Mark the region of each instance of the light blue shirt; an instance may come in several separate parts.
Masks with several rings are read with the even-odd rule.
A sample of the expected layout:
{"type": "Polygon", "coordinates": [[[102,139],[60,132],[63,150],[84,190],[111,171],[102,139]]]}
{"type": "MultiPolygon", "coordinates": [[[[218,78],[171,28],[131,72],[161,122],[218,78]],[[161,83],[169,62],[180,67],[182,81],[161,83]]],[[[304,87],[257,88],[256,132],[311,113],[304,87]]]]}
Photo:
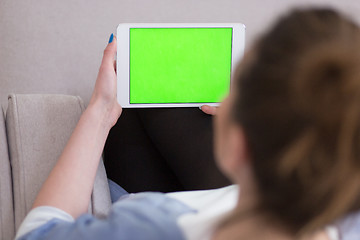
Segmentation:
{"type": "MultiPolygon", "coordinates": [[[[47,222],[39,227],[20,237],[19,240],[40,240],[51,239],[55,240],[62,239],[68,240],[97,239],[139,239],[158,240],[167,239],[176,240],[185,239],[184,234],[178,224],[178,218],[184,214],[198,212],[186,204],[176,199],[161,193],[142,193],[133,195],[129,194],[123,189],[113,182],[109,181],[109,185],[112,199],[114,203],[108,216],[104,219],[100,219],[88,214],[84,215],[73,221],[67,221],[55,218],[47,222]]],[[[341,240],[360,240],[360,211],[349,216],[335,224],[341,240]]]]}
{"type": "Polygon", "coordinates": [[[86,239],[90,240],[101,239],[105,239],[109,240],[116,239],[131,239],[164,240],[162,239],[180,240],[184,239],[183,233],[176,223],[177,219],[180,215],[194,211],[194,210],[177,200],[160,193],[142,193],[134,195],[125,195],[120,200],[113,204],[112,208],[106,219],[100,219],[88,214],[83,215],[73,222],[69,222],[57,219],[50,220],[49,222],[19,238],[21,240],[43,240],[47,239],[56,240],[77,240],[86,239]]]}

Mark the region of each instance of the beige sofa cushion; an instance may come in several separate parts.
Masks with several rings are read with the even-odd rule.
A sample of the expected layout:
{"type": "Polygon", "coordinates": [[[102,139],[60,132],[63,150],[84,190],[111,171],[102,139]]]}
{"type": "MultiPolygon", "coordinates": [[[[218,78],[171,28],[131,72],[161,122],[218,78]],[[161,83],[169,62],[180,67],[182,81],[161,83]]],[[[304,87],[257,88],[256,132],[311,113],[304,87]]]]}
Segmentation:
{"type": "MultiPolygon", "coordinates": [[[[10,157],[12,165],[12,169],[14,192],[15,225],[17,229],[31,207],[40,188],[58,159],[79,119],[81,114],[84,109],[82,101],[79,97],[60,95],[10,95],[9,98],[7,114],[6,118],[10,157]]],[[[97,174],[91,203],[88,210],[96,215],[106,215],[111,203],[107,179],[102,161],[101,161],[97,174]]]]}
{"type": "Polygon", "coordinates": [[[12,185],[11,176],[11,171],[9,159],[8,154],[8,146],[6,136],[4,116],[2,109],[0,109],[0,239],[6,240],[9,239],[13,239],[15,234],[14,222],[13,203],[12,185]]]}

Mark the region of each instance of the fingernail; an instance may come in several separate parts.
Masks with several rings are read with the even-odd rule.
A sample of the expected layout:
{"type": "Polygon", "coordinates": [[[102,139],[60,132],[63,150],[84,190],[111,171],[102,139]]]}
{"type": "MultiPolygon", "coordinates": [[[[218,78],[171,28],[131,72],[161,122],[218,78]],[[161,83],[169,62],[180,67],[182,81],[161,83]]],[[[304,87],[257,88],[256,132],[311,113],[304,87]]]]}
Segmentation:
{"type": "Polygon", "coordinates": [[[113,41],[113,37],[114,37],[113,33],[112,33],[109,39],[109,42],[107,43],[111,43],[113,41]]]}

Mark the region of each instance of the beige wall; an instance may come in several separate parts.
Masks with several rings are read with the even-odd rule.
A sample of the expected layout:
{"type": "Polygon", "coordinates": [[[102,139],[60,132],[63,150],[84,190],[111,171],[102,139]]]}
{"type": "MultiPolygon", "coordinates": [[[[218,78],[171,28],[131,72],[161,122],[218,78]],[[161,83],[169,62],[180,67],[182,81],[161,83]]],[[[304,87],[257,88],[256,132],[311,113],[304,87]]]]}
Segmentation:
{"type": "Polygon", "coordinates": [[[80,95],[88,103],[101,59],[103,49],[106,45],[109,35],[116,30],[117,24],[123,22],[243,22],[247,27],[247,45],[251,44],[256,35],[267,26],[278,14],[295,5],[315,4],[329,4],[342,10],[354,17],[360,22],[360,0],[315,0],[311,1],[307,0],[300,1],[294,0],[188,0],[109,0],[103,1],[97,0],[64,0],[58,1],[52,0],[0,0],[0,102],[4,107],[9,93],[59,93],[75,95],[80,95]]]}

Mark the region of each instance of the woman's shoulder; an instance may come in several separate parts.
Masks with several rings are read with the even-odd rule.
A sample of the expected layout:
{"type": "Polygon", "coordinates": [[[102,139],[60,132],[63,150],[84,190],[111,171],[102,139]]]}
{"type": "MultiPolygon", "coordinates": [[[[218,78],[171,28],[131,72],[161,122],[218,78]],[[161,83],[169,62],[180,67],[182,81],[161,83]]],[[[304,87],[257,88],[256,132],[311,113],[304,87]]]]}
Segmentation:
{"type": "MultiPolygon", "coordinates": [[[[177,223],[177,219],[183,214],[193,211],[192,209],[184,204],[161,193],[139,193],[125,196],[114,204],[106,218],[98,218],[89,214],[85,214],[81,216],[74,221],[66,221],[56,218],[47,221],[39,227],[20,237],[19,240],[46,239],[53,239],[51,240],[64,239],[70,240],[73,239],[85,239],[89,240],[96,239],[159,239],[184,239],[184,235],[177,223]]],[[[26,223],[31,225],[33,223],[26,223]]]]}

